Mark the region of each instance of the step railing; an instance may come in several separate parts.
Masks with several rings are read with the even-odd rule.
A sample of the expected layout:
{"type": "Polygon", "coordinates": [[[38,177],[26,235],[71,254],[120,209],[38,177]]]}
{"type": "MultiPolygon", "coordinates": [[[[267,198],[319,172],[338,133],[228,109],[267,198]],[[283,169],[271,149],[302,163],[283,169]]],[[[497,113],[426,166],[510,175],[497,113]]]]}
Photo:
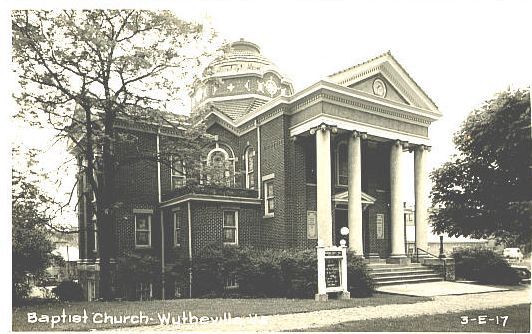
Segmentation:
{"type": "Polygon", "coordinates": [[[441,258],[441,256],[437,256],[421,248],[416,247],[415,253],[412,259],[412,262],[419,263],[419,259],[420,253],[421,253],[430,257],[435,258],[441,258]]]}
{"type": "MultiPolygon", "coordinates": [[[[447,264],[447,260],[453,261],[452,260],[454,259],[447,259],[443,251],[442,246],[440,249],[440,254],[438,255],[433,254],[421,248],[416,248],[415,254],[411,259],[412,262],[420,263],[419,262],[420,253],[425,255],[423,256],[426,257],[433,258],[435,259],[439,259],[442,267],[441,268],[444,279],[447,280],[447,270],[448,272],[447,264]]],[[[454,268],[451,268],[450,274],[451,272],[453,277],[451,280],[454,280],[454,268]]]]}

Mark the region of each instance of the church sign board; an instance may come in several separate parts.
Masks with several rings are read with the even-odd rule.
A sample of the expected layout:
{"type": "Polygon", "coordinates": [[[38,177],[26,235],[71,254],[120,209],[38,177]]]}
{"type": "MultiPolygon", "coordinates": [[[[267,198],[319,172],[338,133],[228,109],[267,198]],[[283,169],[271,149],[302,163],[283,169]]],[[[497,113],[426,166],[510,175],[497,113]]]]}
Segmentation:
{"type": "Polygon", "coordinates": [[[347,265],[346,246],[333,246],[331,247],[317,246],[318,272],[318,292],[315,296],[315,300],[328,300],[328,293],[338,293],[339,299],[348,299],[350,294],[347,290],[347,265]]]}

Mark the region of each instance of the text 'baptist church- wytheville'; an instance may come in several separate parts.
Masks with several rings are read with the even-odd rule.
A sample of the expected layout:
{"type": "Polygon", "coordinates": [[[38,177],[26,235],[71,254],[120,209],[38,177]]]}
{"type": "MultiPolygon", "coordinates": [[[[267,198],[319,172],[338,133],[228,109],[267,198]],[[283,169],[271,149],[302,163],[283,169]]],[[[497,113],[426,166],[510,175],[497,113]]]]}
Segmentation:
{"type": "MultiPolygon", "coordinates": [[[[116,213],[113,253],[114,260],[126,253],[148,254],[163,260],[164,266],[176,263],[178,256],[193,259],[206,245],[237,245],[264,248],[315,248],[319,242],[326,246],[339,244],[341,227],[349,227],[348,250],[371,260],[383,259],[399,263],[406,258],[403,198],[403,155],[411,156],[414,162],[416,246],[427,250],[427,157],[430,145],[428,131],[431,123],[441,117],[437,107],[389,52],[331,75],[297,92],[277,67],[261,54],[259,46],[240,39],[207,67],[201,80],[195,82],[192,95],[192,108],[189,118],[166,113],[175,124],[117,120],[117,133],[132,133],[137,137],[136,150],[155,155],[167,145],[174,145],[183,139],[179,129],[191,118],[203,118],[213,139],[205,150],[203,165],[214,166],[219,176],[215,184],[188,171],[185,163],[175,158],[170,166],[148,159],[126,164],[117,171],[115,197],[121,204],[116,213]]],[[[79,262],[80,282],[90,301],[98,297],[99,271],[95,215],[90,213],[91,196],[80,174],[79,237],[79,262]]],[[[189,288],[167,279],[145,283],[129,292],[120,292],[129,298],[154,298],[187,296],[189,288]]],[[[121,282],[115,282],[116,291],[120,291],[121,282]]],[[[117,147],[116,154],[120,160],[121,149],[117,147]]]]}

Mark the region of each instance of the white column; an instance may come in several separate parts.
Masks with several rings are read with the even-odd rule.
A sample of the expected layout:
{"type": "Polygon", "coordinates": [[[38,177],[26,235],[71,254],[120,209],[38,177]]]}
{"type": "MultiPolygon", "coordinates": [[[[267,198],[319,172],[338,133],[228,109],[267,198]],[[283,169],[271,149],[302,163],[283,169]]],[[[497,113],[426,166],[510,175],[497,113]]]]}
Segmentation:
{"type": "Polygon", "coordinates": [[[402,184],[402,166],[401,162],[402,150],[402,143],[398,140],[391,146],[390,153],[390,181],[391,203],[391,258],[401,258],[406,257],[405,253],[404,236],[404,214],[402,196],[403,187],[402,184]]]}
{"type": "Polygon", "coordinates": [[[354,132],[352,136],[350,136],[348,144],[348,217],[349,239],[349,251],[354,252],[356,255],[363,256],[362,216],[361,189],[361,134],[354,132]]]}
{"type": "Polygon", "coordinates": [[[332,215],[331,192],[331,170],[330,147],[330,129],[327,125],[322,125],[316,130],[316,151],[317,191],[317,216],[318,238],[318,245],[328,246],[332,246],[332,215]]]}
{"type": "Polygon", "coordinates": [[[423,145],[415,147],[414,154],[414,173],[415,207],[415,233],[416,247],[426,250],[428,249],[427,236],[427,229],[428,225],[427,214],[427,205],[426,188],[427,182],[426,159],[428,148],[423,145]]]}

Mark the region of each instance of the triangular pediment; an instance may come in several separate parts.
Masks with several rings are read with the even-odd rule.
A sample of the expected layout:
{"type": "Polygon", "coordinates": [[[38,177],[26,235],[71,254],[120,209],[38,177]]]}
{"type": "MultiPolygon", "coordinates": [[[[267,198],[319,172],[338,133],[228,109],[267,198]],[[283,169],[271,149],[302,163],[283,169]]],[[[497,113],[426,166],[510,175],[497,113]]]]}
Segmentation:
{"type": "MultiPolygon", "coordinates": [[[[333,199],[335,202],[344,203],[346,204],[348,201],[348,191],[344,191],[334,195],[333,199]]],[[[361,192],[361,200],[362,204],[374,204],[376,200],[377,199],[364,192],[361,192]]]]}
{"type": "Polygon", "coordinates": [[[392,53],[388,52],[384,54],[368,61],[333,74],[328,77],[328,81],[347,87],[386,99],[427,110],[437,114],[439,114],[438,108],[430,98],[417,84],[391,54],[392,53]]]}

